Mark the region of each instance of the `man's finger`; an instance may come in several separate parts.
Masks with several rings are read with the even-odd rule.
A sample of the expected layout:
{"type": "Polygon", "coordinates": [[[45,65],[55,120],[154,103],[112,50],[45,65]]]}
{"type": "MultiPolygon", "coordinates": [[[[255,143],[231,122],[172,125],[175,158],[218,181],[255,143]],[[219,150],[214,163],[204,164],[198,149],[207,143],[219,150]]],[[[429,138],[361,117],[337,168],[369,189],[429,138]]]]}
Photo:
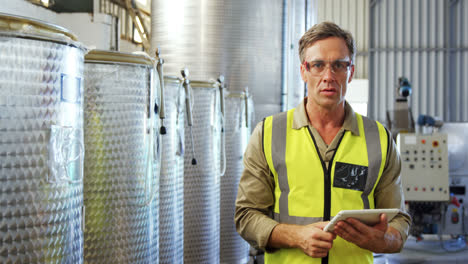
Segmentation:
{"type": "Polygon", "coordinates": [[[365,233],[369,231],[368,226],[358,220],[354,219],[348,219],[347,221],[349,225],[351,225],[354,230],[352,231],[356,230],[356,231],[361,233],[365,233]]]}

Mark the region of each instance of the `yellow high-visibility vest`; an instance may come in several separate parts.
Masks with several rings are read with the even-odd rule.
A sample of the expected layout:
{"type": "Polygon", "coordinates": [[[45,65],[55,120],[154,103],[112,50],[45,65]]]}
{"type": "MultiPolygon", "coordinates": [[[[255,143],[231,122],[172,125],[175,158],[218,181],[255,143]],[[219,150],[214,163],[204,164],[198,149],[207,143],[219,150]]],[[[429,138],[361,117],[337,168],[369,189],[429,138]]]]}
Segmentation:
{"type": "MultiPolygon", "coordinates": [[[[375,208],[374,193],[375,187],[379,181],[385,164],[389,139],[386,129],[379,123],[356,113],[359,130],[359,136],[349,131],[345,131],[327,168],[319,153],[317,145],[308,126],[297,129],[292,128],[293,119],[295,108],[266,118],[263,125],[263,144],[265,156],[269,167],[274,176],[275,186],[274,195],[276,200],[271,217],[281,223],[305,225],[321,221],[328,221],[341,210],[371,209],[375,208]]],[[[328,256],[324,259],[309,257],[299,249],[281,249],[271,253],[265,253],[265,264],[278,263],[323,263],[338,264],[373,263],[373,256],[371,252],[346,241],[338,236],[334,241],[328,256]]]]}

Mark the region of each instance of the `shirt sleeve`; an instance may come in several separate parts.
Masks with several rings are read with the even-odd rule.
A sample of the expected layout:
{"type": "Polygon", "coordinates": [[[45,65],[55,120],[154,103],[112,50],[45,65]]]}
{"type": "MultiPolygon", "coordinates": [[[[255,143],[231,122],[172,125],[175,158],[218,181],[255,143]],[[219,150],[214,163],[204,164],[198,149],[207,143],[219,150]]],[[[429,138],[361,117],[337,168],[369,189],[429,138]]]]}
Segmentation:
{"type": "Polygon", "coordinates": [[[262,144],[263,122],[260,122],[256,127],[251,135],[249,143],[244,154],[244,170],[240,179],[237,197],[235,205],[235,214],[234,219],[237,232],[248,242],[254,247],[258,249],[265,250],[271,233],[273,229],[278,223],[269,216],[274,203],[274,179],[271,173],[264,155],[262,144]]]}
{"type": "Polygon", "coordinates": [[[400,173],[401,169],[401,160],[394,141],[389,132],[387,131],[389,138],[389,142],[386,163],[380,181],[376,187],[374,195],[375,195],[376,208],[399,208],[401,212],[389,222],[389,226],[393,227],[400,232],[403,242],[405,242],[408,236],[410,227],[412,221],[410,215],[406,212],[404,200],[404,195],[401,183],[400,173]]]}

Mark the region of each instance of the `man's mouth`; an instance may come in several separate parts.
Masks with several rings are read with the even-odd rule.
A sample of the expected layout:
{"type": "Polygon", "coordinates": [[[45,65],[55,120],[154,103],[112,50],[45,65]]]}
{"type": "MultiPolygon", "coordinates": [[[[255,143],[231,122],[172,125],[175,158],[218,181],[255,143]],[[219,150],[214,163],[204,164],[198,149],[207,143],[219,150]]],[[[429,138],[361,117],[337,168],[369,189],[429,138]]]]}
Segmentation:
{"type": "Polygon", "coordinates": [[[337,89],[332,87],[328,87],[330,88],[325,88],[321,90],[321,93],[329,94],[336,93],[337,91],[337,89]]]}

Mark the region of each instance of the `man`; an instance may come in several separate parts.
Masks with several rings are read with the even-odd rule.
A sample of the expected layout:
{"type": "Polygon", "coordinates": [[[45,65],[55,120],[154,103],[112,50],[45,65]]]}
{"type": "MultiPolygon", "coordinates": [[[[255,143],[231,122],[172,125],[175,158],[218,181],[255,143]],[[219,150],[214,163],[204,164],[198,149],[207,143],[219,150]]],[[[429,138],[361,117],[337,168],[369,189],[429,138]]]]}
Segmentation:
{"type": "Polygon", "coordinates": [[[300,68],[302,79],[307,83],[308,95],[297,108],[267,118],[256,126],[244,156],[245,168],[239,185],[235,217],[236,227],[241,236],[256,248],[266,250],[264,263],[373,263],[372,252],[385,253],[399,252],[406,240],[411,220],[408,214],[404,213],[404,202],[399,175],[401,166],[399,157],[390,133],[379,123],[355,113],[345,99],[347,84],[352,80],[354,69],[355,43],[350,33],[329,22],[324,22],[313,27],[305,33],[299,42],[299,55],[302,63],[300,68]],[[329,220],[342,209],[402,208],[400,213],[388,223],[385,213],[380,216],[380,222],[374,226],[368,226],[354,219],[339,222],[332,233],[323,231],[329,220]]]}

